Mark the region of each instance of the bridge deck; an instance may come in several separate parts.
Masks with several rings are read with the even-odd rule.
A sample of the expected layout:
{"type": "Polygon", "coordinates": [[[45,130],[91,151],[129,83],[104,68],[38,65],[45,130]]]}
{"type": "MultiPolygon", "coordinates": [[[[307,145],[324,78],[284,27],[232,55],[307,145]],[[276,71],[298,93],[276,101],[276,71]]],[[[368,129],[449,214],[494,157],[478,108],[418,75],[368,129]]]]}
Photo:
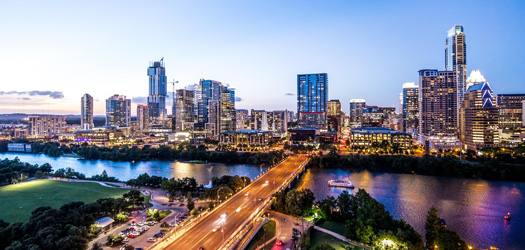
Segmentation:
{"type": "Polygon", "coordinates": [[[254,212],[258,211],[264,207],[264,201],[269,199],[272,195],[280,189],[282,185],[295,177],[298,171],[308,160],[307,155],[295,155],[289,157],[256,180],[250,185],[226,201],[219,207],[215,209],[197,222],[183,234],[170,243],[166,242],[162,242],[154,247],[156,249],[173,249],[190,250],[204,248],[205,250],[218,249],[240,228],[246,224],[254,212]],[[222,214],[226,214],[225,224],[220,230],[219,223],[222,214]],[[214,232],[214,227],[219,229],[214,232]]]}

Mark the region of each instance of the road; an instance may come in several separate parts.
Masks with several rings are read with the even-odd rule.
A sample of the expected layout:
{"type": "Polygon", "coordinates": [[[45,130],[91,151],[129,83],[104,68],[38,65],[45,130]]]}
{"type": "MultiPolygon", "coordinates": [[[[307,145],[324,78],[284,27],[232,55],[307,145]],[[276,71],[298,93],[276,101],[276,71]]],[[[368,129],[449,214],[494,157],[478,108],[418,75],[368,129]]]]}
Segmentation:
{"type": "Polygon", "coordinates": [[[154,249],[177,249],[190,250],[202,248],[206,250],[217,249],[221,247],[228,238],[234,234],[237,229],[243,226],[254,212],[260,210],[264,205],[264,201],[268,199],[288,180],[294,177],[295,171],[308,161],[308,155],[293,155],[271,169],[266,173],[244,189],[233,196],[200,220],[186,232],[169,245],[159,244],[154,249]]]}

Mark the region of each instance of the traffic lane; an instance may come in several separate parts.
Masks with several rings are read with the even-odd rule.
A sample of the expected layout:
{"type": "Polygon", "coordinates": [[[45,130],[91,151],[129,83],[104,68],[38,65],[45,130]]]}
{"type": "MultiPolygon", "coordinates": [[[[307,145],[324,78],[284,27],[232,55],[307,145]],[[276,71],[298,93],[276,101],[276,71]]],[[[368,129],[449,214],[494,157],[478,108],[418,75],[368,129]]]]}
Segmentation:
{"type": "MultiPolygon", "coordinates": [[[[209,231],[213,231],[214,226],[213,222],[220,218],[220,215],[226,211],[230,211],[242,203],[242,197],[246,192],[256,194],[255,197],[260,198],[267,198],[274,194],[274,189],[280,185],[280,183],[270,183],[270,179],[280,178],[279,182],[286,180],[296,169],[290,166],[301,164],[306,159],[302,156],[297,158],[290,158],[268,171],[265,175],[258,179],[250,186],[231,199],[219,209],[211,213],[208,217],[201,221],[168,247],[170,249],[182,248],[190,242],[193,242],[190,249],[202,247],[210,249],[218,248],[223,243],[222,236],[218,237],[214,235],[210,236],[209,231]],[[269,185],[263,185],[267,180],[269,185]]],[[[251,209],[247,209],[243,212],[233,214],[223,229],[226,240],[236,229],[242,225],[252,212],[263,205],[262,202],[254,202],[251,209]]]]}

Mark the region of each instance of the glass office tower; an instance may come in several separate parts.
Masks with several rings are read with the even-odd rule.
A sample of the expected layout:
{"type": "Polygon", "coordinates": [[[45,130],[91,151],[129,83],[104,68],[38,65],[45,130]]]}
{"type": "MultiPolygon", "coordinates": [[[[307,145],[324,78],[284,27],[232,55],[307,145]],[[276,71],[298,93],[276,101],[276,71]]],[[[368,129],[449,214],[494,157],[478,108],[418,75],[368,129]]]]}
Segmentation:
{"type": "Polygon", "coordinates": [[[314,74],[301,74],[297,75],[297,100],[299,124],[304,127],[321,128],[325,127],[326,123],[326,118],[328,95],[328,78],[327,73],[316,73],[314,74]]]}
{"type": "Polygon", "coordinates": [[[160,61],[156,61],[151,64],[148,68],[147,72],[149,79],[149,91],[148,102],[149,116],[152,118],[159,118],[166,117],[167,113],[166,107],[167,85],[167,80],[163,59],[163,57],[160,61]]]}

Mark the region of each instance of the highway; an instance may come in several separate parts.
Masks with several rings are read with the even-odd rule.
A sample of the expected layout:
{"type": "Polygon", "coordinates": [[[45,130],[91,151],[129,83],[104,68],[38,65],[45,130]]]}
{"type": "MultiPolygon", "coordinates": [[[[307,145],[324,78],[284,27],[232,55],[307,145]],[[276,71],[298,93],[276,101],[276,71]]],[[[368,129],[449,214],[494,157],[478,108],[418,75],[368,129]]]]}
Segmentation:
{"type": "Polygon", "coordinates": [[[279,190],[282,184],[295,177],[295,173],[308,159],[308,155],[294,155],[289,157],[279,164],[257,179],[251,184],[233,196],[208,214],[171,243],[162,242],[153,249],[180,249],[184,250],[203,249],[207,250],[218,249],[240,228],[244,225],[255,211],[260,211],[264,206],[264,201],[268,200],[273,194],[279,190]]]}

